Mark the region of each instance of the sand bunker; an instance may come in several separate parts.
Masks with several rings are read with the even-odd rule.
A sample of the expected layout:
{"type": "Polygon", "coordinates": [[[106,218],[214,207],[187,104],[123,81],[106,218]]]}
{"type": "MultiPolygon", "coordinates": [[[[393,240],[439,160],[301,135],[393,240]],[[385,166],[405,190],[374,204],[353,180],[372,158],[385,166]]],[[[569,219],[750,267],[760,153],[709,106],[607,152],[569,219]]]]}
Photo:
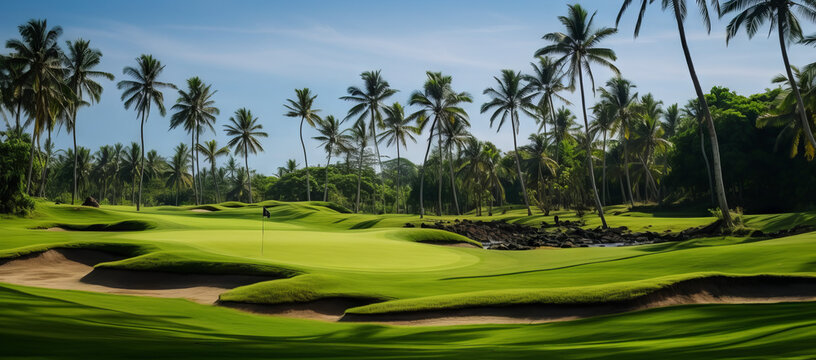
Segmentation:
{"type": "Polygon", "coordinates": [[[604,303],[572,304],[543,304],[521,305],[509,307],[487,307],[381,314],[346,314],[339,321],[384,323],[398,325],[452,325],[477,324],[540,323],[573,320],[581,318],[677,305],[696,304],[738,304],[816,301],[816,279],[805,277],[760,276],[741,277],[714,276],[682,281],[651,293],[630,300],[604,303]]]}
{"type": "Polygon", "coordinates": [[[69,230],[59,227],[51,227],[44,230],[48,231],[52,231],[61,232],[67,231],[69,230]]]}
{"type": "Polygon", "coordinates": [[[211,210],[205,209],[192,209],[190,210],[191,212],[206,213],[211,212],[211,210]]]}
{"type": "Polygon", "coordinates": [[[39,287],[59,289],[91,291],[118,294],[188,299],[202,304],[213,304],[221,293],[233,288],[271,279],[259,276],[181,274],[144,271],[136,271],[112,269],[93,269],[94,264],[122,259],[122,257],[99,251],[80,249],[55,249],[14,259],[0,264],[0,282],[39,287]]]}
{"type": "Polygon", "coordinates": [[[339,321],[343,316],[346,309],[370,304],[374,301],[368,301],[359,299],[336,297],[338,298],[327,298],[309,302],[301,303],[279,304],[270,305],[264,304],[255,304],[235,302],[218,302],[219,305],[258,314],[281,316],[285,317],[302,318],[326,321],[339,321]]]}

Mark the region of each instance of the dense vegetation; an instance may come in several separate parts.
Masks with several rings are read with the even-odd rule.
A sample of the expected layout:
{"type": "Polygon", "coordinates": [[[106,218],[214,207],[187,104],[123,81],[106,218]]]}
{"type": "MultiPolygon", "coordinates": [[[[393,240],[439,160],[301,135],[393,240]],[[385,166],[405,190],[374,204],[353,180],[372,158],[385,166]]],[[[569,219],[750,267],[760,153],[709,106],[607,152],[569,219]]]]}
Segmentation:
{"type": "MultiPolygon", "coordinates": [[[[816,66],[786,66],[786,73],[771,79],[774,87],[758,94],[737,94],[719,86],[682,104],[665,104],[618,73],[613,49],[601,47],[604,39],[618,30],[593,24],[594,15],[576,4],[560,20],[566,30],[545,35],[545,46],[538,50],[528,72],[502,70],[494,86],[483,91],[493,99],[481,107],[493,126],[514,138],[514,149],[500,149],[469,134],[470,118],[460,104],[473,101],[470,94],[454,88],[452,77],[430,71],[422,88],[411,93],[406,106],[393,102],[396,92],[378,70],[361,73],[362,86],[348,87],[349,111],[342,120],[320,112],[316,93],[300,88],[285,104],[288,116],[300,121],[304,161],[292,159],[275,174],[260,174],[253,171],[247,155],[262,152],[263,122],[247,108],[237,109],[223,128],[230,139],[227,145],[200,138],[214,131],[220,111],[214,99],[215,89],[198,77],[191,77],[183,87],[160,81],[165,65],[151,55],[143,55],[123,71],[125,79],[118,82],[125,108],[135,109],[142,124],[152,113],[169,114],[169,129],[181,128],[189,134],[189,142],[179,144],[171,155],[146,149],[143,131],[139,143],[106,145],[94,150],[76,144],[70,149],[55,149],[51,137],[61,126],[76,139],[77,108],[98,102],[104,86],[98,81],[115,77],[93,69],[102,61],[102,53],[80,38],[60,47],[61,28],[36,19],[19,26],[20,38],[7,41],[8,54],[0,57],[0,88],[7,127],[3,134],[4,152],[25,144],[30,150],[24,159],[11,160],[28,164],[23,188],[3,190],[4,212],[18,212],[27,207],[23,194],[74,203],[91,195],[104,204],[201,204],[227,201],[302,200],[323,199],[354,211],[458,214],[473,211],[480,215],[507,204],[520,204],[546,212],[567,207],[583,212],[593,208],[602,216],[603,205],[654,202],[664,205],[690,203],[703,208],[742,208],[746,213],[811,208],[814,192],[804,179],[815,170],[812,164],[816,146],[810,134],[816,120],[816,66]],[[427,133],[427,149],[422,163],[415,164],[398,156],[408,141],[423,141],[427,133]],[[307,166],[306,142],[318,141],[326,152],[325,163],[307,166]],[[590,65],[611,68],[616,77],[595,83],[590,65]],[[536,121],[540,131],[525,136],[517,131],[519,121],[536,121]],[[581,91],[582,104],[571,104],[561,96],[565,91],[581,91]],[[398,158],[384,161],[379,148],[396,147],[398,158]],[[586,92],[597,86],[597,102],[588,104],[586,92]],[[164,99],[178,93],[172,107],[164,99]],[[318,136],[303,135],[313,126],[318,136]]],[[[771,4],[762,11],[740,14],[727,26],[729,40],[749,20],[748,35],[753,37],[757,25],[767,21],[779,26],[781,48],[787,64],[786,47],[793,41],[809,44],[791,10],[813,6],[771,4]]],[[[745,7],[735,0],[723,5],[721,17],[745,7]]],[[[18,179],[20,166],[4,166],[4,177],[18,179]]],[[[682,24],[684,11],[677,18],[684,51],[688,54],[682,24]]],[[[687,59],[694,86],[700,88],[690,55],[687,59]]],[[[686,2],[673,1],[662,4],[668,10],[686,2]]],[[[703,21],[708,21],[708,9],[702,7],[703,21]]],[[[624,1],[619,20],[631,2],[624,1]]]]}

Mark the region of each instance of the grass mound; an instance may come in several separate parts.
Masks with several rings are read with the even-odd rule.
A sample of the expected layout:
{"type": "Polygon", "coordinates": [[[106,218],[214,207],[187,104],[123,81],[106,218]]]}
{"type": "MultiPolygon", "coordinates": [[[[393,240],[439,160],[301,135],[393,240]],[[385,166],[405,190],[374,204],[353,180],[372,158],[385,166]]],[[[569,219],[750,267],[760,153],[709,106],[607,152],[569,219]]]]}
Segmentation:
{"type": "Polygon", "coordinates": [[[112,223],[92,224],[74,224],[58,223],[48,227],[56,227],[71,231],[95,231],[102,232],[125,231],[144,231],[155,227],[155,224],[148,221],[140,220],[126,220],[112,223]]]}
{"type": "Polygon", "coordinates": [[[221,209],[215,206],[211,205],[197,205],[199,206],[194,206],[189,208],[189,210],[203,210],[215,212],[216,211],[220,211],[221,209]]]}
{"type": "Polygon", "coordinates": [[[277,278],[287,278],[295,276],[301,273],[299,270],[278,265],[253,263],[249,260],[237,257],[233,258],[221,257],[209,259],[199,254],[177,251],[159,251],[118,261],[99,264],[97,268],[103,268],[129,270],[152,271],[179,273],[211,274],[228,275],[259,275],[277,278]]]}
{"type": "Polygon", "coordinates": [[[220,204],[219,205],[224,207],[231,208],[239,208],[248,206],[248,204],[241,202],[233,201],[229,201],[227,202],[223,202],[220,204]]]}

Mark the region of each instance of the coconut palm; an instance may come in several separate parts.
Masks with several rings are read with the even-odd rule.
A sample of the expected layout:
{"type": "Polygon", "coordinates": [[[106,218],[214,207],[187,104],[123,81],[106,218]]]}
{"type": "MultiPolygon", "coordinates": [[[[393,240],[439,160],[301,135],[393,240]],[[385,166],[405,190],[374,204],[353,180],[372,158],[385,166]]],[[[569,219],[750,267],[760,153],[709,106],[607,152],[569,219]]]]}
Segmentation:
{"type": "Polygon", "coordinates": [[[202,153],[211,166],[211,172],[215,187],[215,199],[216,203],[221,203],[218,177],[216,173],[217,169],[217,158],[228,155],[230,150],[227,146],[219,147],[215,139],[207,141],[202,145],[198,143],[198,151],[202,153]]]}
{"type": "Polygon", "coordinates": [[[346,130],[341,130],[340,127],[343,121],[336,119],[334,116],[330,115],[322,119],[318,119],[317,124],[317,129],[320,134],[319,136],[313,137],[313,139],[320,141],[327,154],[327,164],[325,170],[325,175],[323,201],[328,201],[329,166],[330,166],[332,154],[344,146],[350,141],[350,136],[346,134],[346,130]]]}
{"type": "Polygon", "coordinates": [[[298,165],[295,159],[288,159],[285,166],[283,167],[278,167],[277,172],[278,172],[278,176],[279,178],[284,176],[285,175],[295,172],[297,169],[298,165]]]}
{"type": "Polygon", "coordinates": [[[188,159],[190,156],[189,150],[183,142],[174,148],[174,154],[169,162],[165,173],[167,177],[166,186],[176,188],[175,205],[178,206],[178,201],[179,193],[182,187],[189,187],[192,182],[192,176],[188,172],[188,159]]]}
{"type": "Polygon", "coordinates": [[[595,198],[596,207],[604,228],[607,226],[597,187],[595,183],[594,168],[591,153],[591,147],[583,80],[584,71],[588,74],[594,94],[595,85],[590,65],[596,64],[607,68],[617,75],[619,71],[611,62],[617,59],[615,53],[611,49],[597,47],[601,41],[617,32],[614,28],[603,27],[598,29],[594,28],[593,23],[596,12],[588,17],[588,13],[579,4],[568,6],[568,16],[559,16],[559,20],[566,29],[568,33],[555,32],[544,35],[543,39],[553,43],[536,51],[535,56],[557,55],[561,56],[557,62],[567,64],[566,76],[570,79],[570,87],[573,88],[577,77],[581,92],[582,108],[586,141],[588,170],[595,198]]]}
{"type": "Polygon", "coordinates": [[[615,114],[615,126],[621,131],[618,131],[623,145],[624,153],[623,166],[630,205],[634,206],[634,202],[632,194],[632,184],[630,179],[629,166],[630,158],[628,144],[630,136],[638,94],[633,91],[636,86],[627,80],[619,76],[608,80],[605,87],[599,89],[601,98],[611,109],[615,114]]]}
{"type": "Polygon", "coordinates": [[[697,99],[693,99],[688,102],[681,111],[684,118],[693,120],[698,124],[697,129],[700,137],[701,151],[709,182],[709,189],[712,205],[717,203],[715,196],[715,181],[711,169],[711,165],[709,161],[705,144],[705,138],[703,133],[703,129],[705,118],[703,107],[697,99]]]}
{"type": "Polygon", "coordinates": [[[266,132],[261,131],[263,127],[258,123],[258,119],[252,115],[251,111],[245,108],[241,108],[235,111],[234,116],[229,118],[230,124],[224,125],[224,129],[227,135],[231,137],[228,144],[238,154],[244,156],[245,160],[246,177],[249,196],[249,202],[253,203],[251,179],[251,174],[248,165],[248,156],[251,152],[253,154],[264,150],[258,138],[269,136],[266,132]]]}
{"type": "Polygon", "coordinates": [[[614,136],[618,125],[615,106],[603,101],[592,107],[594,120],[589,129],[595,134],[602,133],[602,179],[601,183],[602,193],[602,204],[607,205],[607,164],[606,160],[607,136],[614,136]]]}
{"type": "Polygon", "coordinates": [[[142,178],[140,176],[143,152],[140,147],[139,143],[132,142],[130,146],[126,148],[122,162],[122,165],[120,169],[122,178],[130,179],[131,187],[131,201],[135,203],[136,201],[136,195],[135,191],[137,182],[137,177],[142,178]]]}
{"type": "MultiPolygon", "coordinates": [[[[420,130],[424,129],[429,119],[433,118],[430,127],[430,134],[420,173],[420,218],[424,217],[424,173],[433,138],[434,131],[437,131],[439,147],[441,157],[442,146],[441,127],[443,122],[468,121],[468,116],[464,109],[459,104],[472,102],[471,96],[466,92],[455,92],[452,87],[452,76],[443,76],[441,72],[429,72],[422,91],[414,91],[410,97],[409,105],[419,105],[422,109],[410,116],[417,121],[420,130]]],[[[438,187],[437,216],[441,216],[441,183],[442,165],[440,160],[438,171],[438,187]]]]}
{"type": "MultiPolygon", "coordinates": [[[[140,120],[141,159],[140,168],[144,167],[144,124],[149,117],[151,108],[151,104],[155,104],[161,116],[165,116],[166,112],[163,94],[161,89],[166,88],[177,89],[174,84],[157,81],[165,66],[151,55],[143,55],[136,59],[137,67],[126,66],[123,70],[123,74],[131,78],[131,80],[122,80],[117,85],[118,89],[124,90],[121,97],[126,109],[134,107],[140,120]]],[[[143,169],[139,170],[139,195],[136,203],[137,211],[140,211],[143,176],[143,169]]]]}
{"type": "Polygon", "coordinates": [[[396,201],[396,212],[400,213],[401,175],[401,163],[400,146],[407,147],[406,139],[417,143],[414,134],[419,134],[420,130],[418,126],[410,125],[415,121],[405,115],[405,110],[401,104],[395,102],[394,104],[383,108],[385,113],[384,126],[385,130],[380,135],[378,141],[385,141],[387,146],[396,145],[397,153],[396,201]]]}
{"type": "MultiPolygon", "coordinates": [[[[378,136],[376,130],[384,126],[381,110],[385,106],[383,101],[395,94],[399,90],[392,89],[389,83],[382,78],[380,70],[363,72],[360,76],[364,83],[363,89],[351,85],[347,90],[348,95],[340,98],[340,99],[357,103],[349,111],[345,119],[357,117],[357,121],[364,121],[367,117],[369,120],[369,134],[373,140],[374,144],[379,168],[382,176],[383,169],[377,141],[378,136]]],[[[384,212],[385,208],[384,192],[381,192],[381,198],[383,205],[384,212]]]]}
{"type": "Polygon", "coordinates": [[[92,175],[96,178],[101,190],[101,194],[98,194],[100,202],[107,197],[107,190],[110,184],[108,183],[110,175],[113,159],[113,147],[109,145],[102,145],[94,155],[94,164],[92,168],[92,175]]]}
{"type": "Polygon", "coordinates": [[[471,193],[476,195],[476,206],[477,216],[482,216],[482,197],[485,192],[486,188],[485,184],[488,176],[487,173],[483,149],[485,144],[480,142],[474,137],[470,136],[466,140],[460,155],[463,163],[459,169],[459,173],[463,180],[464,185],[471,193]]]}
{"type": "Polygon", "coordinates": [[[461,120],[453,120],[449,122],[443,122],[444,126],[442,128],[443,141],[442,148],[445,149],[448,155],[449,172],[454,202],[454,208],[456,211],[456,215],[461,215],[458,200],[456,184],[454,173],[454,164],[455,160],[453,154],[453,149],[456,148],[457,152],[461,150],[471,135],[468,129],[470,125],[468,122],[461,120]]]}
{"type": "Polygon", "coordinates": [[[148,151],[146,155],[144,172],[147,179],[150,180],[157,179],[164,173],[166,162],[164,158],[160,156],[156,150],[152,149],[153,150],[148,151]]]}
{"type": "MultiPolygon", "coordinates": [[[[34,154],[34,144],[46,128],[52,99],[60,98],[65,89],[63,81],[65,77],[65,70],[62,65],[62,59],[63,55],[58,45],[58,38],[62,33],[62,28],[58,26],[49,29],[46,20],[32,20],[18,27],[21,39],[11,39],[6,42],[6,46],[11,52],[6,61],[11,66],[23,71],[20,75],[20,85],[30,93],[28,112],[33,120],[32,135],[32,140],[27,177],[26,193],[30,192],[32,177],[34,154]]],[[[18,106],[17,116],[19,117],[20,110],[18,106]]]]}
{"type": "MultiPolygon", "coordinates": [[[[687,13],[687,8],[686,0],[662,0],[662,9],[671,11],[674,16],[689,73],[694,87],[696,96],[702,110],[701,114],[711,142],[714,179],[717,201],[721,210],[724,225],[729,228],[733,223],[729,211],[724,187],[718,141],[714,124],[705,96],[695,69],[686,38],[684,23],[687,13]]],[[[704,24],[709,34],[711,28],[708,7],[705,0],[696,0],[704,24]]],[[[654,0],[639,0],[641,4],[633,36],[638,36],[647,5],[654,3],[654,0]]],[[[623,0],[622,5],[616,20],[616,26],[620,23],[621,17],[634,0],[623,0]]],[[[712,5],[719,14],[719,0],[711,0],[712,5]]]]}
{"type": "MultiPolygon", "coordinates": [[[[792,159],[798,154],[800,147],[804,146],[804,155],[807,160],[812,160],[816,154],[816,149],[809,141],[802,144],[801,140],[805,132],[803,125],[799,118],[798,101],[791,87],[791,83],[785,75],[780,74],[773,78],[773,83],[784,86],[782,91],[773,102],[769,113],[759,117],[756,124],[758,128],[772,127],[781,128],[776,140],[775,149],[778,149],[782,141],[790,141],[789,155],[792,159]]],[[[794,66],[792,70],[796,79],[796,84],[799,88],[799,92],[806,94],[805,100],[808,105],[805,111],[811,123],[816,120],[816,84],[816,68],[803,71],[794,66]]]]}
{"type": "Polygon", "coordinates": [[[522,146],[521,149],[523,155],[522,166],[525,170],[534,186],[538,187],[537,193],[539,206],[547,207],[544,197],[546,192],[544,179],[545,175],[550,175],[555,176],[558,165],[548,154],[547,150],[548,146],[547,136],[543,133],[533,133],[528,137],[530,144],[522,146]]]}
{"type": "Polygon", "coordinates": [[[740,12],[729,22],[726,28],[726,43],[737,34],[743,26],[749,38],[753,37],[765,22],[770,23],[769,33],[776,30],[786,74],[797,103],[797,108],[800,120],[803,124],[802,128],[811,146],[816,147],[816,142],[808,121],[804,102],[796,82],[788,57],[786,45],[788,41],[799,41],[803,39],[802,31],[794,10],[798,11],[808,19],[816,22],[816,0],[797,1],[783,0],[728,0],[721,6],[721,17],[727,14],[740,12]]]}
{"type": "Polygon", "coordinates": [[[359,212],[360,208],[361,184],[362,167],[365,156],[365,150],[368,145],[369,138],[367,132],[367,127],[363,121],[357,121],[350,129],[351,140],[356,148],[359,149],[359,153],[357,171],[357,188],[355,200],[355,213],[359,212]]]}
{"type": "Polygon", "coordinates": [[[650,170],[653,156],[656,151],[664,151],[672,144],[664,138],[665,131],[663,130],[659,119],[663,115],[662,102],[655,100],[652,94],[646,94],[640,98],[637,112],[637,116],[640,121],[635,122],[632,130],[633,134],[632,144],[643,168],[648,184],[652,186],[653,193],[655,198],[659,198],[657,183],[650,170]]]}
{"type": "MultiPolygon", "coordinates": [[[[561,66],[552,57],[538,57],[538,64],[532,62],[533,74],[524,77],[534,89],[538,92],[541,97],[538,103],[538,108],[541,112],[541,115],[550,115],[550,121],[555,118],[555,108],[553,98],[556,98],[568,106],[572,104],[559,93],[569,89],[563,83],[564,74],[561,69],[561,66]]],[[[546,128],[547,118],[542,116],[540,124],[539,132],[543,131],[545,135],[548,133],[546,128]]]]}
{"type": "Polygon", "coordinates": [[[220,110],[214,106],[215,101],[211,98],[217,91],[211,90],[211,85],[207,85],[198,77],[192,77],[187,80],[187,90],[178,90],[179,96],[175,104],[171,109],[176,111],[171,117],[170,128],[173,129],[181,125],[191,136],[191,153],[194,194],[196,204],[201,203],[202,197],[200,194],[203,190],[200,177],[200,168],[198,164],[198,151],[200,151],[199,137],[201,130],[207,127],[214,131],[215,116],[220,114],[220,110]]]}
{"type": "Polygon", "coordinates": [[[111,180],[112,190],[112,204],[116,204],[117,200],[117,189],[121,188],[118,186],[119,182],[119,176],[125,154],[124,146],[120,143],[115,143],[111,148],[111,165],[108,172],[108,176],[111,180]]]}
{"type": "MultiPolygon", "coordinates": [[[[63,59],[64,65],[68,73],[67,84],[74,93],[76,97],[77,101],[71,108],[70,118],[65,129],[72,133],[73,139],[73,146],[76,154],[76,133],[77,111],[79,106],[86,104],[92,104],[100,101],[103,88],[97,81],[97,79],[103,79],[114,80],[114,76],[107,72],[92,70],[100,64],[102,55],[101,51],[90,47],[89,41],[79,39],[74,42],[68,41],[67,44],[68,52],[67,56],[63,59]],[[86,94],[89,99],[88,103],[84,101],[86,94]]],[[[77,186],[76,181],[76,170],[78,159],[75,157],[71,205],[75,202],[77,186]]]]}
{"type": "Polygon", "coordinates": [[[6,109],[15,119],[14,133],[23,133],[23,127],[21,123],[21,116],[22,112],[27,111],[22,107],[26,100],[26,96],[30,94],[30,89],[25,87],[25,71],[26,63],[12,61],[9,56],[0,56],[0,79],[2,79],[2,100],[6,109]]]}
{"type": "Polygon", "coordinates": [[[304,122],[308,123],[312,128],[321,119],[317,113],[321,110],[313,108],[315,99],[318,95],[313,95],[307,87],[302,89],[295,89],[296,95],[296,100],[287,99],[288,104],[283,105],[289,110],[285,115],[289,117],[301,118],[300,129],[300,138],[304,155],[306,174],[307,196],[307,201],[311,201],[311,193],[309,169],[308,161],[305,144],[303,138],[303,126],[304,122]]]}
{"type": "Polygon", "coordinates": [[[493,127],[495,121],[499,119],[497,126],[498,133],[509,115],[512,130],[514,150],[518,175],[522,189],[523,197],[528,216],[532,216],[527,193],[522,174],[520,158],[517,143],[517,138],[519,122],[519,110],[529,110],[533,108],[532,100],[536,93],[532,87],[524,83],[523,78],[520,73],[505,69],[501,73],[501,78],[495,76],[494,78],[498,84],[498,88],[488,88],[482,93],[489,96],[493,99],[481,106],[481,114],[493,110],[490,120],[490,126],[493,127]]]}

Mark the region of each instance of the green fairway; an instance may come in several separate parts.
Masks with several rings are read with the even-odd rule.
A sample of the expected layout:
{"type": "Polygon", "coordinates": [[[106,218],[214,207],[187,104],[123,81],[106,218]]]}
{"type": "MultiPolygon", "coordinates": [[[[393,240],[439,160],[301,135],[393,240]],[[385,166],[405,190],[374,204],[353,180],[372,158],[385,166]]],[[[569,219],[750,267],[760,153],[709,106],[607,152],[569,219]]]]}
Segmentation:
{"type": "MultiPolygon", "coordinates": [[[[210,213],[178,208],[148,208],[138,213],[128,207],[85,208],[41,203],[31,218],[5,218],[0,221],[0,257],[12,257],[56,247],[87,247],[123,254],[126,259],[99,264],[96,268],[106,268],[216,274],[259,274],[282,278],[240,287],[222,293],[221,301],[267,304],[305,303],[328,298],[366,299],[370,304],[346,309],[347,314],[380,314],[525,304],[571,304],[625,301],[683,281],[714,276],[795,275],[801,277],[816,276],[816,242],[812,233],[774,239],[723,237],[628,247],[502,251],[424,244],[428,241],[472,243],[469,239],[444,231],[402,227],[406,222],[419,223],[418,217],[402,215],[357,215],[340,213],[318,203],[270,203],[271,219],[261,222],[259,206],[213,206],[210,213]],[[45,231],[54,227],[105,231],[45,231]]],[[[148,348],[166,358],[186,352],[199,359],[227,353],[258,358],[268,351],[289,356],[382,357],[384,349],[396,357],[470,356],[490,359],[496,350],[506,357],[522,357],[547,353],[569,358],[586,358],[616,352],[623,358],[648,358],[658,352],[681,358],[716,358],[719,350],[750,357],[782,350],[793,357],[807,353],[811,346],[793,340],[816,336],[813,303],[683,306],[559,323],[535,325],[478,325],[459,327],[395,327],[347,323],[331,323],[245,314],[234,310],[194,304],[185,300],[142,298],[31,288],[10,285],[2,287],[2,318],[22,331],[3,330],[18,355],[35,340],[54,345],[71,343],[77,354],[97,343],[90,338],[105,333],[106,344],[95,354],[102,359],[115,349],[128,349],[121,356],[139,357],[137,349],[148,348]]],[[[708,224],[713,218],[617,210],[621,214],[608,216],[611,224],[658,231],[708,224]]],[[[766,232],[814,222],[813,214],[780,214],[747,217],[746,225],[766,232]]],[[[512,210],[495,218],[532,224],[550,219],[534,214],[531,218],[512,210]]],[[[588,214],[585,219],[591,228],[597,220],[588,214]]],[[[561,218],[574,218],[564,211],[561,218]]]]}

